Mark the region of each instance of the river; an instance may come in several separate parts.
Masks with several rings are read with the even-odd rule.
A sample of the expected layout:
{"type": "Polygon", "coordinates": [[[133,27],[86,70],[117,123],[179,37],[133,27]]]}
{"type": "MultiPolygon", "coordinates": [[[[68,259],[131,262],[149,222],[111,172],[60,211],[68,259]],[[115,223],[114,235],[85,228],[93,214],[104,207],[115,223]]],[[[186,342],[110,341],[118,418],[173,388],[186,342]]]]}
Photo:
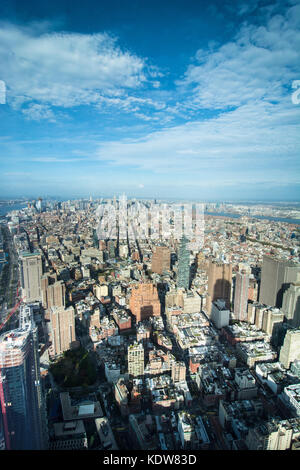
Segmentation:
{"type": "Polygon", "coordinates": [[[26,207],[27,203],[19,203],[15,204],[6,204],[0,205],[0,217],[4,217],[8,212],[15,210],[20,210],[26,207]]]}
{"type": "Polygon", "coordinates": [[[243,215],[232,213],[219,212],[219,213],[208,212],[204,212],[204,215],[220,216],[225,217],[236,218],[240,218],[244,216],[249,217],[254,219],[267,220],[271,221],[284,222],[286,223],[300,225],[300,219],[291,219],[276,217],[267,216],[255,215],[243,214],[243,215]]]}

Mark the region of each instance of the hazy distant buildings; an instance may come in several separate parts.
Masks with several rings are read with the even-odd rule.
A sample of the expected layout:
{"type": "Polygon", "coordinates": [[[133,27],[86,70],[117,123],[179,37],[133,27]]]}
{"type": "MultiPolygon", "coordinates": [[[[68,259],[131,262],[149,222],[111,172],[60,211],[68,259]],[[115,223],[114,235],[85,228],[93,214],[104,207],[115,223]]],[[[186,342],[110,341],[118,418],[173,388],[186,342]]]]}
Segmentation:
{"type": "Polygon", "coordinates": [[[42,255],[38,252],[31,253],[29,252],[22,252],[20,255],[20,267],[21,285],[23,292],[23,297],[26,302],[42,301],[41,281],[42,273],[42,255]]]}
{"type": "Polygon", "coordinates": [[[283,295],[284,293],[292,282],[297,282],[297,275],[300,271],[300,266],[298,266],[294,263],[290,261],[281,260],[268,256],[264,256],[261,273],[261,281],[259,301],[263,304],[280,308],[282,307],[283,295]]]}

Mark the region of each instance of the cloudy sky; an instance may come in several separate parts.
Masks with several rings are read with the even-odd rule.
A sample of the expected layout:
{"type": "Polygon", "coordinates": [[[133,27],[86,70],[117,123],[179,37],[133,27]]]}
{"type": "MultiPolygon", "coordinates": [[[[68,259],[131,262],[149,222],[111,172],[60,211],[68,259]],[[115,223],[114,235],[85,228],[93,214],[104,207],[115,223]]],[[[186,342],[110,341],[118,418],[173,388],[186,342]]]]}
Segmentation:
{"type": "Polygon", "coordinates": [[[48,195],[66,197],[110,196],[124,192],[131,197],[173,197],[209,200],[299,200],[300,190],[300,94],[294,86],[300,85],[300,0],[205,1],[197,0],[54,0],[50,2],[35,0],[5,0],[0,7],[0,197],[26,196],[35,197],[48,195]]]}

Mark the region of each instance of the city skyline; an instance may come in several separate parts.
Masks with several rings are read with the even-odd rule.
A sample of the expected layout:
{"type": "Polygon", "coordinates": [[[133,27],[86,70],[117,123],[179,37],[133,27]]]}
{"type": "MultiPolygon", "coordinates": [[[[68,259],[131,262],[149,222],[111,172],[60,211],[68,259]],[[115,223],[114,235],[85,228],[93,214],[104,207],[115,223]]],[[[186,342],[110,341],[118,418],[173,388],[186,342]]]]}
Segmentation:
{"type": "Polygon", "coordinates": [[[1,197],[59,195],[63,197],[120,194],[124,191],[129,197],[190,198],[209,200],[299,200],[299,157],[300,106],[292,100],[294,82],[300,79],[299,34],[300,6],[296,0],[277,1],[225,2],[166,1],[134,2],[116,1],[99,3],[89,0],[85,3],[64,1],[44,4],[32,0],[25,5],[20,1],[7,2],[0,7],[0,81],[6,85],[5,101],[0,106],[1,131],[0,136],[1,197]]]}
{"type": "Polygon", "coordinates": [[[142,464],[150,452],[159,458],[162,450],[170,458],[183,452],[202,459],[202,451],[233,450],[298,450],[300,442],[300,287],[299,224],[286,218],[300,213],[291,207],[255,206],[250,211],[243,206],[230,206],[235,214],[224,213],[225,204],[215,204],[215,214],[206,214],[203,243],[197,242],[198,226],[196,204],[192,204],[192,232],[179,238],[175,227],[189,221],[188,207],[178,214],[178,203],[170,204],[169,216],[163,205],[134,201],[121,197],[117,205],[116,235],[112,227],[115,217],[102,221],[106,229],[100,234],[96,228],[103,213],[99,208],[102,204],[113,215],[112,201],[78,200],[59,202],[38,200],[16,208],[14,203],[0,225],[0,377],[0,449],[77,450],[96,450],[98,460],[115,451],[142,453],[142,464]],[[24,420],[18,410],[36,421],[26,420],[27,433],[18,433],[24,420]],[[30,329],[32,342],[22,340],[30,329]],[[137,226],[130,237],[129,226],[137,226]]]}

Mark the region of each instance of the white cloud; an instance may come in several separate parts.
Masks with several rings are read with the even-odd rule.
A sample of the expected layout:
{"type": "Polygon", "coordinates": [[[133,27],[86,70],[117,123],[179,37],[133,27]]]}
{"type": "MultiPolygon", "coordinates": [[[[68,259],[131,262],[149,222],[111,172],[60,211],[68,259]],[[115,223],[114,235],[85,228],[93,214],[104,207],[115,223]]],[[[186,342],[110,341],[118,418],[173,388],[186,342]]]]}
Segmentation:
{"type": "Polygon", "coordinates": [[[28,118],[34,120],[38,120],[45,119],[51,121],[49,122],[54,122],[56,121],[55,116],[53,112],[49,106],[35,103],[36,104],[31,104],[27,107],[29,108],[22,109],[23,114],[28,118]]]}
{"type": "MultiPolygon", "coordinates": [[[[195,109],[199,108],[222,109],[239,106],[258,100],[270,101],[279,100],[287,94],[286,87],[290,87],[292,80],[299,77],[300,69],[300,5],[294,5],[281,15],[276,15],[269,18],[265,25],[260,26],[244,23],[234,40],[212,50],[199,50],[195,56],[195,63],[189,66],[184,77],[178,84],[182,91],[186,91],[188,96],[186,106],[195,109]]],[[[241,10],[245,10],[246,5],[242,5],[241,10]]]]}
{"type": "Polygon", "coordinates": [[[299,138],[300,132],[300,109],[292,104],[287,98],[281,108],[274,104],[258,102],[241,106],[237,109],[230,112],[226,112],[215,118],[185,124],[151,133],[140,139],[129,139],[101,144],[93,158],[106,162],[113,166],[122,166],[127,165],[140,169],[177,178],[181,175],[187,183],[186,175],[193,181],[220,181],[224,182],[239,179],[244,182],[272,180],[298,181],[300,146],[299,138]]]}
{"type": "Polygon", "coordinates": [[[53,118],[49,106],[69,107],[99,103],[103,96],[121,100],[128,90],[135,90],[142,86],[147,80],[145,67],[147,61],[128,52],[124,52],[117,46],[116,41],[106,34],[50,33],[42,33],[34,27],[21,28],[10,24],[0,24],[0,48],[1,78],[5,81],[7,88],[7,102],[18,108],[25,103],[30,104],[24,114],[34,119],[53,118]]]}

